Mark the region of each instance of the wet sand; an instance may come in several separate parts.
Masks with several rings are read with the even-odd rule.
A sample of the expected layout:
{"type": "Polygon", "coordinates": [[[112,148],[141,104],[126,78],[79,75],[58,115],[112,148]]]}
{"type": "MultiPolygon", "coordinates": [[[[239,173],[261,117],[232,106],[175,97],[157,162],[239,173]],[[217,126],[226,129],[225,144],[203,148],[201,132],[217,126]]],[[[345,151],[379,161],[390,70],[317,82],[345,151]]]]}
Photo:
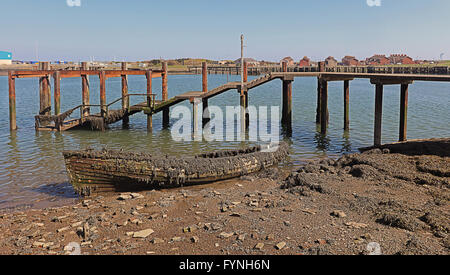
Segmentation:
{"type": "Polygon", "coordinates": [[[450,218],[449,200],[450,168],[449,139],[434,140],[424,147],[424,141],[419,142],[423,148],[411,150],[409,142],[403,149],[386,148],[373,150],[360,154],[346,155],[337,160],[327,159],[309,162],[296,171],[291,173],[273,167],[257,174],[214,184],[135,193],[107,194],[84,199],[73,205],[54,208],[28,210],[21,212],[6,212],[0,214],[0,254],[69,254],[67,245],[72,242],[80,244],[82,254],[321,254],[368,254],[368,243],[378,243],[383,254],[449,254],[450,242],[449,236],[450,218]]]}

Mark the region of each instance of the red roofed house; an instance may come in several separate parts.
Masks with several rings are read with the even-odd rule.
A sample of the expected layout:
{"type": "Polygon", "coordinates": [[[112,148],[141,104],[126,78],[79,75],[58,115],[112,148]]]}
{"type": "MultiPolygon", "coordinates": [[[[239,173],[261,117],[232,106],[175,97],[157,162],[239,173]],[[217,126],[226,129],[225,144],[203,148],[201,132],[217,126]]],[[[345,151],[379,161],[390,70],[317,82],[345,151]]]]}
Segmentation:
{"type": "Polygon", "coordinates": [[[392,54],[389,58],[391,62],[391,64],[415,64],[415,63],[412,58],[408,56],[405,54],[392,54]]]}
{"type": "Polygon", "coordinates": [[[307,67],[311,66],[311,63],[309,58],[305,56],[304,56],[302,60],[300,60],[299,65],[301,67],[307,67]]]}
{"type": "Polygon", "coordinates": [[[294,65],[294,61],[292,57],[287,57],[283,58],[280,62],[281,65],[283,62],[286,62],[288,66],[290,66],[294,65]]]}
{"type": "Polygon", "coordinates": [[[391,63],[389,59],[384,55],[375,55],[371,57],[366,59],[367,66],[368,65],[389,65],[391,63]]]}
{"type": "Polygon", "coordinates": [[[342,60],[343,65],[346,66],[357,66],[359,65],[359,61],[353,56],[345,56],[342,60]]]}
{"type": "Polygon", "coordinates": [[[338,62],[337,61],[334,57],[330,56],[326,59],[325,60],[325,66],[328,67],[337,67],[338,62]]]}

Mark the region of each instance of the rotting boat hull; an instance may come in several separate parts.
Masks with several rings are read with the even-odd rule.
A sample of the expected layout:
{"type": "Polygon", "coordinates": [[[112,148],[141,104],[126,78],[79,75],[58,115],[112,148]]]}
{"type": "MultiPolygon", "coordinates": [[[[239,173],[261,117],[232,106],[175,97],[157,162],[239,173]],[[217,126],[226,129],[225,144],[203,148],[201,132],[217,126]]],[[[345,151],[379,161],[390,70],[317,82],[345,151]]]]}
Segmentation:
{"type": "Polygon", "coordinates": [[[234,178],[256,172],[268,167],[275,165],[287,157],[288,153],[288,145],[284,142],[269,150],[263,150],[259,147],[253,147],[241,150],[213,152],[192,157],[180,158],[168,156],[154,156],[143,153],[133,153],[109,150],[97,151],[92,150],[74,151],[63,151],[66,166],[71,183],[79,194],[87,196],[93,193],[112,191],[130,191],[164,187],[172,187],[206,183],[234,178]]]}

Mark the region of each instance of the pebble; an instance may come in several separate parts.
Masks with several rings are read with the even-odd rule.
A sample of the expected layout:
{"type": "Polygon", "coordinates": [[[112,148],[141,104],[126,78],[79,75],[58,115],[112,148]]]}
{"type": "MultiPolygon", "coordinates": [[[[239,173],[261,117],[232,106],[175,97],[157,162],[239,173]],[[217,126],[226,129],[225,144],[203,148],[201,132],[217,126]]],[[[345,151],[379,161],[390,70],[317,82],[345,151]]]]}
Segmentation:
{"type": "Polygon", "coordinates": [[[155,238],[151,240],[151,243],[156,244],[164,243],[165,241],[163,239],[159,238],[155,238]]]}
{"type": "Polygon", "coordinates": [[[357,229],[365,228],[369,225],[362,223],[352,222],[348,222],[343,224],[349,227],[357,229]]]}
{"type": "Polygon", "coordinates": [[[340,210],[335,210],[330,214],[333,216],[340,218],[345,218],[347,216],[344,211],[340,210]]]}
{"type": "Polygon", "coordinates": [[[234,235],[234,233],[229,233],[223,232],[218,236],[221,238],[228,238],[234,235]]]}
{"type": "Polygon", "coordinates": [[[280,243],[276,244],[275,248],[276,246],[276,249],[280,250],[284,248],[286,246],[286,242],[282,241],[283,242],[278,242],[280,243]]]}
{"type": "Polygon", "coordinates": [[[194,243],[198,243],[199,242],[199,238],[197,236],[193,236],[192,238],[191,236],[191,241],[194,243]]]}
{"type": "Polygon", "coordinates": [[[153,233],[155,232],[151,229],[146,229],[144,230],[143,230],[136,232],[133,233],[133,238],[145,238],[152,234],[153,233]]]}
{"type": "Polygon", "coordinates": [[[133,197],[129,194],[122,194],[116,199],[121,200],[128,200],[132,198],[133,197]]]}
{"type": "Polygon", "coordinates": [[[254,249],[261,250],[263,249],[264,245],[264,243],[259,243],[255,245],[254,249]]]}

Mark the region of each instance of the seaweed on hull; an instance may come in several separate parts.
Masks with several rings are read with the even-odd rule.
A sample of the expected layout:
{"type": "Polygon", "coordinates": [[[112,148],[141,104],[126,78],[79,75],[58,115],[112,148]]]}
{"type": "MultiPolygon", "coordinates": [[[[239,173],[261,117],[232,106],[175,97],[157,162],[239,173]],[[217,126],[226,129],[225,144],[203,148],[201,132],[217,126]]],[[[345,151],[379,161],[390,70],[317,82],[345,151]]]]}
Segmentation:
{"type": "Polygon", "coordinates": [[[177,157],[165,155],[154,155],[146,153],[138,153],[113,150],[97,150],[67,151],[63,152],[70,181],[80,195],[88,195],[104,191],[125,191],[163,187],[173,187],[194,184],[201,184],[238,177],[259,171],[268,167],[275,165],[287,157],[289,148],[287,144],[283,142],[277,146],[269,149],[258,146],[235,150],[220,151],[185,157],[177,157]]]}

